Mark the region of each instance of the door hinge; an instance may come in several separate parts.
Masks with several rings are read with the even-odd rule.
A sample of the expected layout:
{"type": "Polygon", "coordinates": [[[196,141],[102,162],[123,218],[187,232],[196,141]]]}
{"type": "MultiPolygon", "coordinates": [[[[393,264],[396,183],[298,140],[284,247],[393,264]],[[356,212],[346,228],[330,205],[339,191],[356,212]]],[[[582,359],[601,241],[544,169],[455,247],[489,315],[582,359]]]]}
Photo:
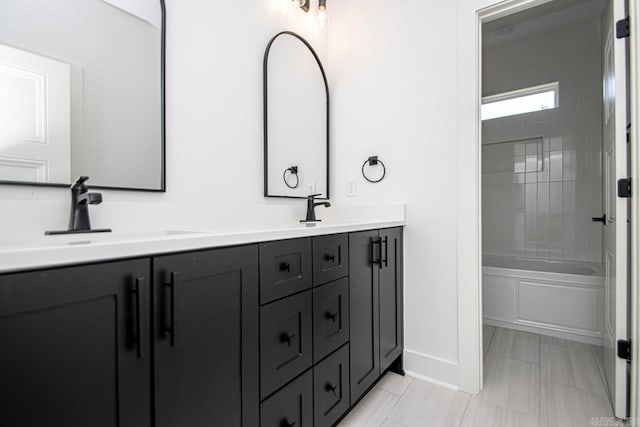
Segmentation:
{"type": "Polygon", "coordinates": [[[618,197],[623,198],[630,198],[632,189],[631,185],[631,178],[625,178],[627,179],[622,179],[618,180],[618,197]]]}
{"type": "Polygon", "coordinates": [[[617,343],[617,357],[629,361],[633,360],[630,358],[632,357],[631,352],[631,341],[629,340],[618,340],[617,343]]]}
{"type": "Polygon", "coordinates": [[[630,35],[630,20],[628,16],[627,18],[617,21],[616,26],[616,37],[617,39],[628,38],[630,35]]]}

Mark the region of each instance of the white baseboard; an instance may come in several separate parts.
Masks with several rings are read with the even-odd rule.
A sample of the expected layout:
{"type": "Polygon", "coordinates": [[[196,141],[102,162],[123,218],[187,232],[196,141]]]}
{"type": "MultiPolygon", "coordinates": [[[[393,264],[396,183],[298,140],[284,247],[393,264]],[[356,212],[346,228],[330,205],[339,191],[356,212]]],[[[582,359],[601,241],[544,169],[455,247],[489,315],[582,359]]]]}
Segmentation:
{"type": "Polygon", "coordinates": [[[452,389],[457,390],[458,388],[459,373],[458,364],[453,362],[432,356],[410,350],[405,349],[403,359],[405,372],[410,375],[419,379],[452,389]]]}
{"type": "Polygon", "coordinates": [[[603,346],[603,338],[564,331],[556,330],[549,328],[531,326],[513,322],[484,318],[483,320],[483,324],[491,326],[499,327],[518,330],[526,332],[536,333],[542,335],[565,339],[599,346],[603,346]]]}

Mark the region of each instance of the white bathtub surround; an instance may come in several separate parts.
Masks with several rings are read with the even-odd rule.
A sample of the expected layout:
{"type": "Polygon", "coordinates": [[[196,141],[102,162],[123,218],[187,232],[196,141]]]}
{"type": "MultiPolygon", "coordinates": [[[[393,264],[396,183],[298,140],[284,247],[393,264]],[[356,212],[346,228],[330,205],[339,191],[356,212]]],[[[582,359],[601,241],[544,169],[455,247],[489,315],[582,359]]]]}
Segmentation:
{"type": "Polygon", "coordinates": [[[560,262],[488,256],[484,258],[483,277],[483,314],[485,323],[489,325],[500,326],[601,345],[603,336],[604,306],[604,280],[602,276],[602,265],[595,263],[560,262]]]}
{"type": "Polygon", "coordinates": [[[591,218],[602,215],[602,113],[600,15],[601,6],[588,2],[573,11],[577,21],[562,28],[499,44],[501,38],[493,36],[483,52],[483,96],[559,81],[559,108],[555,109],[484,121],[482,126],[483,186],[483,249],[485,254],[552,259],[601,262],[601,224],[591,222],[591,218]],[[495,144],[515,140],[519,142],[495,144]]]}

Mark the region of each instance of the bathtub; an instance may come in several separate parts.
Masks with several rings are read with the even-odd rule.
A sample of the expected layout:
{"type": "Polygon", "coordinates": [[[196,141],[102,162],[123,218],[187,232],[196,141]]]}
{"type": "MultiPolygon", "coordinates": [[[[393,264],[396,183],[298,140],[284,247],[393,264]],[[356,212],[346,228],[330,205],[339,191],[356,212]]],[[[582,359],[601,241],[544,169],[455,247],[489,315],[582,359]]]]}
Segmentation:
{"type": "Polygon", "coordinates": [[[483,260],[483,316],[485,324],[512,328],[596,344],[602,344],[604,309],[604,285],[602,265],[597,263],[552,261],[511,257],[485,256],[483,260]]]}

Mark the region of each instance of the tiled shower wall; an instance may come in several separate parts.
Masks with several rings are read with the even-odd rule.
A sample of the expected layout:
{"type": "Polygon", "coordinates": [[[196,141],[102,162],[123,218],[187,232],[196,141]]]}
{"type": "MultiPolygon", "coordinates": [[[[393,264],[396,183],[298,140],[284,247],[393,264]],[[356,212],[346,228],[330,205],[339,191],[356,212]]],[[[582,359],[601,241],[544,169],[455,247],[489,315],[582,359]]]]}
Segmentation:
{"type": "Polygon", "coordinates": [[[602,215],[602,174],[601,160],[602,146],[601,45],[598,21],[588,21],[550,32],[486,48],[483,52],[483,96],[559,81],[560,85],[560,107],[556,109],[485,121],[482,128],[483,140],[483,248],[485,254],[552,259],[601,262],[601,224],[592,222],[590,218],[602,215]],[[519,142],[505,142],[525,139],[519,142]]]}

